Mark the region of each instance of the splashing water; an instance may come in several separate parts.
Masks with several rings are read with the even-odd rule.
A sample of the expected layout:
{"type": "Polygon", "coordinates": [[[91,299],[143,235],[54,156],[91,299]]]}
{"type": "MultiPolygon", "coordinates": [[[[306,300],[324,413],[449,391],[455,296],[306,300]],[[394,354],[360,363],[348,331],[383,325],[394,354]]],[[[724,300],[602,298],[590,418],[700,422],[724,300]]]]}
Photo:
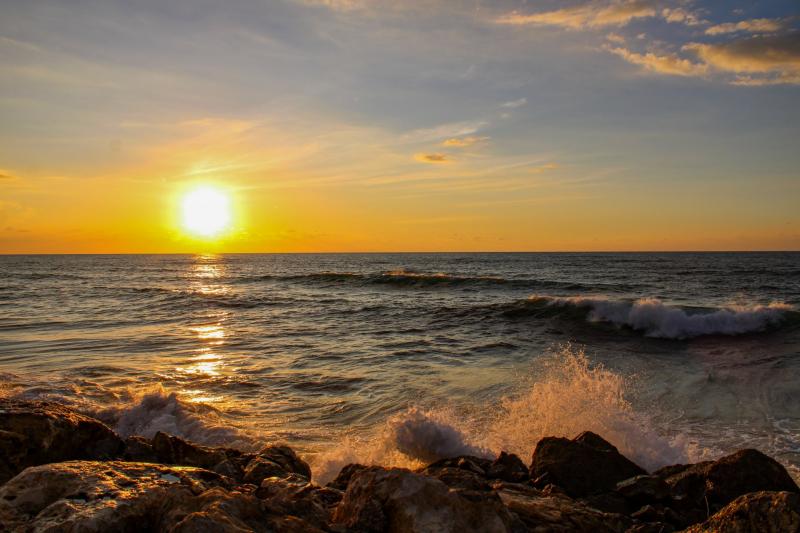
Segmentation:
{"type": "Polygon", "coordinates": [[[537,441],[544,437],[557,436],[572,438],[586,429],[599,434],[616,446],[622,453],[648,470],[669,464],[685,462],[695,455],[683,438],[669,439],[658,434],[645,414],[636,412],[625,396],[631,385],[626,379],[600,365],[591,365],[583,350],[565,344],[545,362],[543,372],[519,393],[503,399],[497,406],[470,416],[459,416],[451,409],[425,410],[415,407],[389,418],[379,432],[370,438],[348,438],[338,447],[320,455],[314,463],[317,481],[328,482],[344,465],[355,462],[414,468],[441,458],[464,454],[493,458],[501,451],[513,452],[528,461],[537,441]]]}

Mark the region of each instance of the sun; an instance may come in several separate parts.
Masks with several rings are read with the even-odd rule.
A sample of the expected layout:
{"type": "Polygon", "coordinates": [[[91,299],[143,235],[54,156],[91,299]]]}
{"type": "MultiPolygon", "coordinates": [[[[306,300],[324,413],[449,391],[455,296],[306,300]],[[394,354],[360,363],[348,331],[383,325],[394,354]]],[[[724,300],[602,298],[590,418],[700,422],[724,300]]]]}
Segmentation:
{"type": "Polygon", "coordinates": [[[226,193],[214,187],[208,186],[204,186],[193,189],[184,195],[181,204],[182,225],[189,232],[197,236],[208,238],[218,236],[229,227],[231,220],[230,198],[226,193]]]}

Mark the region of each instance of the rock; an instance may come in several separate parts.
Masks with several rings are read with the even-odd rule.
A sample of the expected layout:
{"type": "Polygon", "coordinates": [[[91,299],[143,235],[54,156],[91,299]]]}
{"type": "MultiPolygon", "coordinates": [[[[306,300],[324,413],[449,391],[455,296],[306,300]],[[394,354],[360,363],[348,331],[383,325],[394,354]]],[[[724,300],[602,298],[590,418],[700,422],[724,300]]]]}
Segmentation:
{"type": "Polygon", "coordinates": [[[146,438],[139,436],[130,436],[124,440],[124,449],[122,454],[122,458],[129,461],[140,462],[157,462],[158,460],[152,446],[151,442],[146,438]]]}
{"type": "Polygon", "coordinates": [[[473,472],[481,476],[486,476],[488,471],[492,464],[490,460],[474,456],[462,455],[438,460],[425,467],[423,471],[431,472],[443,468],[457,468],[473,472]]]}
{"type": "Polygon", "coordinates": [[[513,454],[509,454],[505,452],[502,452],[489,467],[486,472],[487,477],[491,479],[498,479],[509,482],[523,482],[529,479],[529,473],[528,469],[519,457],[513,454]]]}
{"type": "Polygon", "coordinates": [[[640,475],[622,481],[618,483],[615,490],[619,494],[636,505],[642,505],[653,503],[667,501],[670,497],[670,487],[660,478],[656,476],[646,475],[640,475]]]}
{"type": "Polygon", "coordinates": [[[38,466],[27,469],[0,488],[0,529],[11,532],[46,531],[112,531],[116,532],[165,531],[188,533],[221,532],[227,533],[256,532],[321,532],[316,525],[290,513],[303,507],[281,509],[278,514],[255,495],[240,492],[227,477],[200,468],[117,461],[73,461],[38,466]]]}
{"type": "Polygon", "coordinates": [[[311,479],[311,470],[308,464],[297,456],[295,452],[287,446],[269,446],[257,453],[261,458],[269,460],[283,468],[286,474],[296,474],[311,479]]]}
{"type": "Polygon", "coordinates": [[[518,516],[525,528],[532,531],[563,532],[585,531],[598,532],[624,532],[634,523],[628,517],[618,514],[605,513],[586,506],[564,495],[555,493],[547,496],[533,487],[520,484],[499,483],[494,486],[500,498],[507,508],[518,516]]]}
{"type": "Polygon", "coordinates": [[[244,476],[243,478],[245,482],[260,485],[263,479],[278,476],[283,476],[287,474],[284,468],[278,464],[268,459],[258,456],[252,459],[247,465],[244,470],[244,476]]]}
{"type": "Polygon", "coordinates": [[[369,467],[359,464],[349,464],[342,468],[336,478],[328,483],[327,486],[334,489],[345,491],[353,474],[369,467]]]}
{"type": "Polygon", "coordinates": [[[421,473],[441,481],[451,488],[479,491],[487,491],[491,489],[486,478],[470,470],[452,467],[445,467],[432,470],[426,469],[421,473]]]}
{"type": "Polygon", "coordinates": [[[639,475],[646,474],[646,471],[620,454],[615,447],[597,435],[590,432],[585,432],[574,439],[547,437],[538,442],[534,451],[530,472],[531,479],[542,481],[544,475],[547,483],[554,483],[562,487],[573,497],[577,497],[611,491],[616,488],[618,482],[639,475]]]}
{"type": "Polygon", "coordinates": [[[291,474],[287,477],[273,477],[264,479],[256,492],[256,496],[264,500],[264,504],[273,515],[290,515],[295,516],[316,527],[325,528],[329,521],[332,510],[342,500],[342,492],[328,487],[320,487],[309,482],[307,478],[296,474],[291,474]]]}
{"type": "Polygon", "coordinates": [[[0,483],[3,483],[29,466],[74,459],[105,459],[117,457],[123,448],[123,442],[115,433],[100,421],[80,414],[66,407],[52,402],[38,401],[20,401],[0,398],[0,483]]]}
{"type": "Polygon", "coordinates": [[[608,492],[591,495],[578,500],[588,506],[601,511],[609,513],[625,514],[629,514],[637,508],[633,505],[621,495],[615,492],[608,492]]]}
{"type": "Polygon", "coordinates": [[[747,493],[761,491],[779,491],[800,492],[799,488],[782,465],[757,450],[745,449],[712,462],[705,462],[694,465],[684,465],[669,467],[658,471],[653,474],[662,478],[670,487],[672,497],[687,506],[705,508],[706,504],[713,513],[738,497],[747,493]]]}
{"type": "Polygon", "coordinates": [[[714,532],[747,533],[795,533],[800,532],[800,494],[789,492],[776,492],[762,491],[743,495],[734,500],[704,522],[693,526],[687,529],[687,533],[710,533],[714,532]]]}
{"type": "Polygon", "coordinates": [[[333,513],[333,522],[350,530],[368,532],[465,532],[505,532],[521,526],[503,504],[497,494],[491,491],[480,493],[451,489],[439,480],[403,469],[386,469],[378,467],[369,467],[353,473],[343,498],[333,513]]]}
{"type": "Polygon", "coordinates": [[[192,444],[178,437],[161,432],[157,432],[151,441],[153,449],[159,462],[166,464],[183,465],[211,469],[218,464],[228,459],[225,449],[208,447],[192,444]]]}

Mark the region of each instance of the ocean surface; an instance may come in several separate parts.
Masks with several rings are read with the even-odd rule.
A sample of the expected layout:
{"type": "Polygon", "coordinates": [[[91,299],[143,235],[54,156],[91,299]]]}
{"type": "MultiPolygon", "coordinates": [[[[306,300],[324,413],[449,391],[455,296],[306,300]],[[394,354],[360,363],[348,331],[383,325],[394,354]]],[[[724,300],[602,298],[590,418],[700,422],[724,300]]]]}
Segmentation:
{"type": "Polygon", "coordinates": [[[272,442],[288,442],[311,462],[318,480],[324,481],[352,461],[413,466],[442,456],[465,452],[490,456],[504,449],[528,459],[537,439],[549,435],[574,436],[585,428],[598,432],[646,468],[715,457],[742,447],[755,447],[778,458],[798,478],[800,454],[800,253],[777,253],[497,254],[352,254],[0,256],[0,395],[59,400],[100,418],[124,435],[166,431],[198,442],[256,448],[272,442]]]}

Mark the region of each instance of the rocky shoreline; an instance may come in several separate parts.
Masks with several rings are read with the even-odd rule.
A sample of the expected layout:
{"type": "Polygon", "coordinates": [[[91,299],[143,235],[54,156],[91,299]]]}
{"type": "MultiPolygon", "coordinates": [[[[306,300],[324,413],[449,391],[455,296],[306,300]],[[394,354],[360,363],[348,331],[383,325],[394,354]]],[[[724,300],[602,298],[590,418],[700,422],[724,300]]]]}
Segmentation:
{"type": "Polygon", "coordinates": [[[755,450],[743,450],[712,462],[671,466],[649,473],[620,454],[615,447],[594,433],[585,432],[573,439],[549,437],[534,444],[529,465],[515,455],[503,453],[494,460],[468,456],[441,459],[418,471],[349,464],[326,487],[311,483],[311,468],[287,446],[269,446],[257,453],[196,445],[160,432],[151,439],[136,436],[123,439],[99,421],[52,402],[0,401],[0,531],[97,532],[171,531],[182,532],[520,532],[533,531],[654,532],[686,531],[781,532],[800,531],[800,490],[780,463],[755,450]]]}

